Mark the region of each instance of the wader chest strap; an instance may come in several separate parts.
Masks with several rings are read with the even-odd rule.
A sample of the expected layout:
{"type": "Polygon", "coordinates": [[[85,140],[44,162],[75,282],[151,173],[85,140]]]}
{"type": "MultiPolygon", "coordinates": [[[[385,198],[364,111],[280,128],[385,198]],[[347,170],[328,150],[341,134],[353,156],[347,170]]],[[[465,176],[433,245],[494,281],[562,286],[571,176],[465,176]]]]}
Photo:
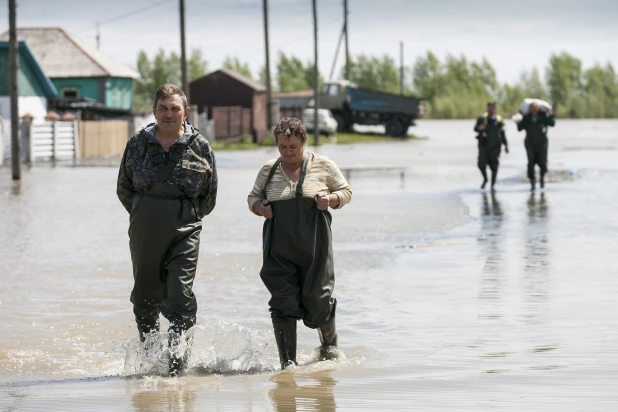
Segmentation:
{"type": "Polygon", "coordinates": [[[280,156],[277,160],[273,165],[265,182],[264,186],[262,190],[262,195],[265,200],[267,198],[266,193],[268,184],[269,184],[272,179],[273,176],[280,164],[282,160],[280,156]]]}
{"type": "Polygon", "coordinates": [[[302,188],[306,174],[307,170],[309,155],[307,152],[304,156],[303,163],[298,183],[297,182],[296,193],[296,197],[300,199],[303,195],[303,190],[302,188]]]}
{"type": "MultiPolygon", "coordinates": [[[[300,198],[303,194],[302,185],[303,185],[307,169],[309,155],[305,154],[304,156],[302,169],[296,189],[296,196],[300,198]]],[[[282,160],[280,156],[273,165],[265,182],[264,186],[262,190],[262,195],[265,200],[267,197],[266,193],[268,185],[272,179],[273,176],[280,164],[282,160]]]]}
{"type": "Polygon", "coordinates": [[[182,158],[182,154],[175,151],[171,151],[167,153],[169,157],[166,165],[164,162],[158,164],[154,163],[161,173],[158,179],[158,182],[165,182],[168,180],[177,164],[182,158]]]}

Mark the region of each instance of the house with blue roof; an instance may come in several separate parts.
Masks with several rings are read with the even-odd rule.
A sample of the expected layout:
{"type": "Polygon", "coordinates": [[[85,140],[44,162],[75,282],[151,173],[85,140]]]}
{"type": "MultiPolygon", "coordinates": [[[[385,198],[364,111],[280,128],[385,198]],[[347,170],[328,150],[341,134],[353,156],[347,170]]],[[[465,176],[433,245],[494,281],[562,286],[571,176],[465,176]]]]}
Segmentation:
{"type": "MultiPolygon", "coordinates": [[[[134,82],[139,76],[138,72],[96,49],[89,47],[61,28],[17,28],[18,41],[25,41],[45,74],[50,78],[58,93],[58,97],[52,102],[51,107],[60,111],[82,111],[81,119],[97,119],[101,117],[115,117],[128,115],[132,111],[134,82]]],[[[8,31],[0,35],[0,41],[8,41],[8,31]]]]}
{"type": "MultiPolygon", "coordinates": [[[[58,94],[57,90],[49,77],[45,74],[35,58],[29,46],[21,40],[18,44],[18,54],[19,62],[18,73],[19,117],[21,117],[27,113],[36,118],[44,118],[47,113],[49,100],[56,98],[58,94]]],[[[6,123],[10,118],[10,98],[9,75],[9,46],[8,42],[0,42],[0,115],[6,123]]]]}

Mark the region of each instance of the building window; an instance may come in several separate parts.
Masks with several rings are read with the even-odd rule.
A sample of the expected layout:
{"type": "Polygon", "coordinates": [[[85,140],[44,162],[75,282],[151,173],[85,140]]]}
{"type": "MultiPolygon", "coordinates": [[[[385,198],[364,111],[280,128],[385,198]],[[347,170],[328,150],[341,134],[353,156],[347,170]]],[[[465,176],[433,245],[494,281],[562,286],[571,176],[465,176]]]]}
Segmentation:
{"type": "Polygon", "coordinates": [[[79,89],[75,87],[65,87],[61,89],[61,94],[63,98],[72,99],[76,99],[80,97],[79,89]]]}
{"type": "Polygon", "coordinates": [[[123,85],[122,90],[123,97],[122,100],[122,107],[125,109],[129,109],[130,107],[129,91],[127,87],[123,85]]]}
{"type": "Polygon", "coordinates": [[[112,86],[112,107],[118,107],[119,93],[117,85],[113,85],[115,86],[112,86]]]}

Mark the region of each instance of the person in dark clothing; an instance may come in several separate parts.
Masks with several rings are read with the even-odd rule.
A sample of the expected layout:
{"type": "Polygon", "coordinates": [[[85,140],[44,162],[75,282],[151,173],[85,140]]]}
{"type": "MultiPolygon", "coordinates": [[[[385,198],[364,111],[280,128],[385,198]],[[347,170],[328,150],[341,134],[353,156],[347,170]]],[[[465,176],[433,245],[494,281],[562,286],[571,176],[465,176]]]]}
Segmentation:
{"type": "Polygon", "coordinates": [[[545,182],[544,178],[547,171],[548,143],[547,132],[547,128],[555,125],[555,118],[551,107],[548,108],[547,113],[539,109],[539,105],[534,102],[529,107],[529,113],[525,115],[518,124],[518,131],[526,130],[525,146],[528,160],[528,166],[527,173],[531,186],[531,190],[535,190],[536,183],[535,172],[535,165],[538,165],[540,170],[540,186],[544,189],[545,182]]]}
{"type": "Polygon", "coordinates": [[[506,154],[509,153],[508,143],[506,137],[504,129],[505,125],[501,116],[497,114],[497,106],[496,102],[489,102],[487,105],[487,112],[477,118],[474,130],[477,134],[478,144],[478,166],[483,177],[483,182],[480,189],[485,189],[488,179],[486,170],[488,165],[492,173],[491,182],[491,189],[494,190],[498,171],[500,154],[502,145],[504,145],[506,154]]]}
{"type": "Polygon", "coordinates": [[[301,121],[294,118],[283,118],[272,131],[281,156],[266,163],[259,173],[253,189],[248,197],[248,206],[253,213],[265,218],[263,232],[263,265],[260,272],[261,279],[271,294],[269,306],[282,369],[296,363],[297,321],[301,319],[308,328],[317,329],[321,344],[319,356],[321,360],[336,358],[338,341],[335,325],[335,313],[337,302],[332,296],[334,285],[334,273],[330,208],[339,209],[351,201],[352,193],[350,187],[335,162],[324,156],[304,151],[308,134],[301,121]]]}
{"type": "Polygon", "coordinates": [[[197,302],[192,290],[198,259],[202,218],[210,213],[215,207],[217,190],[217,176],[215,158],[206,139],[186,121],[189,110],[185,93],[175,85],[165,84],[157,89],[153,108],[156,124],[148,125],[131,138],[127,144],[120,167],[117,184],[117,195],[130,216],[129,235],[134,281],[131,300],[141,341],[144,342],[149,334],[159,331],[159,313],[169,320],[170,374],[174,376],[182,372],[189,353],[179,354],[188,345],[180,345],[181,336],[196,323],[197,302]]]}

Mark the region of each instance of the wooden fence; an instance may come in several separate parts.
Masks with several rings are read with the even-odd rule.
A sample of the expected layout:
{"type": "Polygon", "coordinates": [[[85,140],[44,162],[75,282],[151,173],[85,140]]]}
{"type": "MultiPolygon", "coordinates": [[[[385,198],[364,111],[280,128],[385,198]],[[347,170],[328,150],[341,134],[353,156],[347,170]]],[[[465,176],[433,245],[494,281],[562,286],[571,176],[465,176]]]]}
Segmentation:
{"type": "Polygon", "coordinates": [[[113,156],[122,156],[129,137],[128,125],[128,121],[124,120],[108,120],[106,121],[82,121],[78,122],[79,133],[78,134],[79,138],[80,158],[86,158],[113,156]]]}
{"type": "Polygon", "coordinates": [[[214,120],[215,138],[223,138],[238,137],[242,135],[251,135],[252,133],[251,127],[252,121],[251,117],[252,113],[251,109],[247,109],[240,106],[232,106],[228,107],[212,107],[212,119],[214,120]]]}

